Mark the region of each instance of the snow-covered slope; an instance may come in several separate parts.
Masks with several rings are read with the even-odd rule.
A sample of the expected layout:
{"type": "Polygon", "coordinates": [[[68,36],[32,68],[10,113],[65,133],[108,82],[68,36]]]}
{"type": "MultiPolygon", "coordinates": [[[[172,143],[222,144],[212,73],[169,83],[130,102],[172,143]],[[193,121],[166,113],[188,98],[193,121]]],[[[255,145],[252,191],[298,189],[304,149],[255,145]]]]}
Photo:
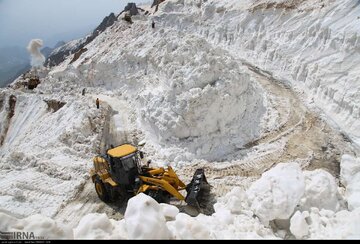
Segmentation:
{"type": "MultiPolygon", "coordinates": [[[[359,107],[360,101],[358,21],[359,3],[352,0],[249,0],[243,1],[167,0],[159,5],[159,10],[155,14],[132,16],[133,24],[119,19],[87,45],[75,62],[71,54],[63,63],[44,71],[47,75],[33,92],[17,86],[21,79],[0,92],[0,182],[0,204],[1,217],[7,224],[0,223],[3,231],[16,231],[20,225],[44,221],[54,234],[48,237],[83,238],[167,238],[173,239],[278,238],[316,239],[333,238],[360,238],[357,230],[359,211],[359,159],[359,107]],[[147,142],[142,149],[155,164],[171,164],[183,180],[187,183],[196,168],[203,167],[214,192],[216,203],[210,213],[193,218],[167,205],[160,205],[142,194],[130,200],[123,217],[117,213],[119,206],[106,205],[97,198],[88,175],[92,157],[111,145],[126,142],[137,144],[141,139],[147,142]],[[58,224],[67,224],[71,230],[58,228],[58,224]],[[95,107],[95,98],[100,98],[100,110],[95,107]],[[153,224],[144,226],[143,215],[153,224]],[[50,220],[34,214],[41,214],[56,220],[50,220]],[[153,19],[157,27],[150,28],[153,19]],[[87,94],[80,95],[84,87],[87,94]]],[[[45,234],[40,225],[33,228],[45,234]]]]}
{"type": "Polygon", "coordinates": [[[2,177],[0,181],[2,186],[0,199],[2,208],[14,211],[17,215],[24,216],[39,213],[49,216],[54,216],[58,210],[60,205],[64,203],[75,195],[74,189],[78,188],[85,182],[84,173],[88,171],[88,166],[85,162],[90,162],[93,153],[99,150],[99,142],[101,138],[101,130],[99,122],[103,120],[103,113],[90,108],[84,101],[73,96],[66,96],[50,95],[40,96],[13,91],[5,90],[2,94],[4,106],[1,112],[6,120],[1,123],[2,127],[0,132],[5,138],[2,144],[0,154],[0,165],[2,177]],[[8,101],[11,95],[17,98],[13,116],[9,119],[8,101]],[[15,198],[19,203],[14,202],[15,198]]]}

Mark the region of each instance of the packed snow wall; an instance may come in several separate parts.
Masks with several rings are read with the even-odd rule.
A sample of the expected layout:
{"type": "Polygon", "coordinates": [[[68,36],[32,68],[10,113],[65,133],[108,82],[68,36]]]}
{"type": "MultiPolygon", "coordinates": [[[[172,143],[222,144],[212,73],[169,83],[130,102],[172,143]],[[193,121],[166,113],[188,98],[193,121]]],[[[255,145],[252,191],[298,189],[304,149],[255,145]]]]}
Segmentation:
{"type": "Polygon", "coordinates": [[[195,35],[185,35],[169,28],[158,33],[144,30],[144,24],[134,25],[132,29],[124,28],[126,23],[119,21],[101,35],[88,46],[89,51],[83,54],[77,61],[63,69],[54,70],[49,74],[55,77],[63,76],[67,79],[85,86],[100,86],[111,91],[119,92],[119,98],[126,99],[137,108],[139,126],[146,135],[148,139],[163,148],[172,148],[166,156],[169,160],[190,160],[195,159],[222,160],[248,143],[258,138],[261,130],[260,122],[266,110],[263,103],[263,91],[245,70],[243,66],[227,52],[212,45],[195,35]],[[104,47],[108,47],[108,51],[104,51],[104,47]],[[149,38],[155,39],[150,43],[149,38]],[[113,36],[119,32],[123,34],[113,36]]]}
{"type": "Polygon", "coordinates": [[[360,144],[360,62],[360,34],[359,15],[360,9],[359,0],[315,0],[291,1],[279,0],[239,1],[192,1],[174,0],[165,2],[160,6],[157,18],[158,25],[174,28],[179,32],[198,35],[213,44],[228,50],[232,56],[249,62],[271,72],[273,76],[290,84],[301,93],[306,102],[316,106],[326,114],[328,119],[333,121],[358,144],[360,144]]]}
{"type": "Polygon", "coordinates": [[[103,119],[108,110],[97,111],[95,107],[91,109],[85,98],[81,101],[71,96],[24,93],[4,88],[0,93],[0,119],[0,129],[2,141],[0,148],[0,169],[1,179],[0,200],[1,204],[0,211],[8,212],[16,216],[27,216],[38,213],[48,216],[54,216],[67,201],[71,200],[86,181],[88,169],[92,162],[92,158],[95,152],[100,153],[100,142],[102,134],[103,119]]]}

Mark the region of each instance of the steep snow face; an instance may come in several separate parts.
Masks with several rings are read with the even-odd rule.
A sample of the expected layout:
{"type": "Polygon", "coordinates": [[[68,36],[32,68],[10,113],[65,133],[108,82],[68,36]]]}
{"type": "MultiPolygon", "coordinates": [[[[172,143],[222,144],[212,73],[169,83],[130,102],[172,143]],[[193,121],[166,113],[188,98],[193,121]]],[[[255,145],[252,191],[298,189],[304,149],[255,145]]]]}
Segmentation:
{"type": "MultiPolygon", "coordinates": [[[[168,84],[161,84],[165,89],[149,90],[141,94],[140,100],[141,108],[140,113],[142,122],[150,131],[150,136],[163,146],[167,147],[171,146],[186,150],[178,155],[184,155],[183,159],[178,156],[176,159],[190,160],[194,158],[204,158],[210,160],[219,160],[259,136],[261,116],[264,112],[260,90],[255,88],[251,83],[249,75],[243,73],[239,66],[230,56],[224,55],[221,51],[194,37],[190,37],[183,41],[167,41],[165,52],[160,50],[156,52],[168,60],[163,60],[167,76],[164,80],[168,84]]],[[[176,34],[171,32],[166,34],[165,41],[168,36],[176,34]]]]}
{"type": "MultiPolygon", "coordinates": [[[[62,224],[57,223],[52,219],[39,214],[33,215],[23,219],[17,219],[3,213],[0,213],[0,217],[1,221],[0,223],[0,227],[3,231],[14,232],[27,233],[28,238],[31,239],[38,238],[43,239],[73,239],[74,237],[72,229],[67,227],[62,224]],[[33,237],[30,236],[30,233],[32,233],[33,237]]],[[[17,236],[10,236],[10,239],[17,239],[17,236]]]]}
{"type": "MultiPolygon", "coordinates": [[[[252,204],[253,198],[247,198],[247,194],[240,188],[235,188],[223,197],[219,198],[214,207],[216,212],[208,216],[200,214],[194,218],[180,212],[173,206],[166,204],[159,204],[152,198],[142,193],[130,199],[123,219],[118,221],[111,219],[104,213],[90,213],[83,217],[75,228],[71,229],[60,224],[55,221],[43,216],[37,215],[22,219],[15,218],[6,214],[0,213],[1,220],[0,227],[3,231],[31,231],[46,238],[89,239],[275,239],[286,238],[307,239],[358,239],[360,235],[358,229],[360,217],[360,207],[351,211],[343,210],[336,213],[330,210],[320,209],[314,206],[322,206],[323,200],[311,202],[309,211],[302,211],[286,207],[283,202],[297,205],[299,197],[292,198],[287,190],[281,192],[281,187],[273,180],[275,186],[271,189],[267,188],[262,191],[263,196],[275,194],[280,201],[276,201],[272,198],[266,197],[255,199],[262,205],[272,205],[268,209],[268,216],[281,216],[285,222],[289,223],[287,229],[279,230],[270,227],[267,223],[263,223],[258,217],[265,216],[256,210],[252,211],[248,206],[252,204]]],[[[264,183],[265,178],[270,179],[271,174],[285,180],[288,176],[295,176],[298,180],[304,177],[297,164],[291,163],[287,165],[283,164],[270,170],[267,175],[255,182],[249,191],[264,183]]],[[[293,187],[293,196],[312,197],[310,192],[304,192],[303,187],[293,187]]],[[[305,173],[310,182],[315,182],[321,173],[309,174],[305,173]]],[[[327,190],[319,187],[320,196],[326,194],[327,190]]],[[[295,180],[287,182],[298,185],[295,180]]]]}
{"type": "Polygon", "coordinates": [[[0,111],[7,119],[1,125],[2,145],[0,145],[0,172],[2,176],[0,180],[1,187],[0,192],[1,209],[19,216],[27,216],[38,213],[48,216],[54,216],[62,205],[72,198],[85,182],[88,169],[93,153],[99,150],[102,120],[102,113],[106,113],[106,109],[101,112],[90,108],[86,99],[82,100],[72,96],[60,95],[43,95],[20,93],[8,90],[1,93],[5,103],[0,111]],[[14,106],[9,106],[8,102],[12,96],[16,102],[14,106]]]}
{"type": "Polygon", "coordinates": [[[63,71],[54,70],[51,74],[57,77],[73,75],[72,80],[80,81],[87,85],[100,85],[111,90],[119,88],[132,100],[137,99],[135,104],[139,113],[140,128],[144,128],[148,138],[163,148],[171,147],[173,151],[172,155],[167,155],[168,160],[191,160],[195,158],[200,158],[210,160],[221,160],[227,155],[242,147],[247,143],[259,137],[261,129],[260,122],[265,112],[262,91],[233,57],[229,54],[194,35],[174,31],[170,28],[159,32],[144,31],[147,23],[143,21],[129,29],[124,28],[127,24],[120,21],[89,45],[89,51],[83,54],[78,61],[68,67],[63,71]],[[122,31],[122,35],[114,36],[117,31],[122,31]]]}
{"type": "Polygon", "coordinates": [[[278,0],[246,1],[204,1],[200,2],[192,1],[173,0],[167,1],[161,6],[158,18],[159,25],[174,28],[180,32],[200,35],[212,43],[229,51],[231,55],[244,59],[270,72],[276,77],[290,83],[293,87],[298,88],[303,95],[304,100],[318,107],[355,141],[359,144],[360,132],[360,92],[359,53],[360,47],[359,36],[360,28],[358,14],[360,10],[360,6],[357,0],[293,1],[278,0]]]}

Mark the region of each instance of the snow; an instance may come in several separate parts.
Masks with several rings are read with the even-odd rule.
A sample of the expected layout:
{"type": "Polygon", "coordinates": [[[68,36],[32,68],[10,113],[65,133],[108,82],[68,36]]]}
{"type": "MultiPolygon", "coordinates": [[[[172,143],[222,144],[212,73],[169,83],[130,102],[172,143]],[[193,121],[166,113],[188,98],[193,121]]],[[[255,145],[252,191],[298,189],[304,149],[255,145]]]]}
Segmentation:
{"type": "Polygon", "coordinates": [[[174,220],[179,212],[179,209],[176,207],[168,204],[160,203],[160,206],[166,220],[174,220]]]}
{"type": "Polygon", "coordinates": [[[307,212],[300,213],[298,210],[291,218],[290,221],[290,230],[292,234],[297,238],[295,239],[300,239],[308,234],[309,228],[305,218],[307,217],[306,214],[307,212]]]}
{"type": "Polygon", "coordinates": [[[175,239],[196,239],[200,240],[204,239],[208,239],[210,238],[210,234],[206,227],[207,226],[202,223],[201,223],[195,219],[186,214],[182,213],[179,213],[174,221],[168,222],[167,221],[167,225],[169,229],[173,234],[175,239]]]}
{"type": "Polygon", "coordinates": [[[250,208],[261,220],[266,225],[270,220],[281,219],[288,219],[291,215],[305,191],[305,181],[301,169],[297,163],[283,163],[277,165],[269,171],[264,173],[261,178],[252,185],[246,192],[250,208]]]}
{"type": "Polygon", "coordinates": [[[360,221],[360,208],[358,208],[353,211],[349,211],[343,210],[336,213],[336,214],[332,213],[329,215],[316,209],[310,212],[309,223],[309,229],[310,235],[309,239],[359,239],[360,237],[359,230],[358,232],[360,221]]]}
{"type": "MultiPolygon", "coordinates": [[[[75,239],[108,239],[115,230],[115,227],[106,215],[105,213],[101,214],[95,213],[91,214],[89,214],[83,217],[80,222],[78,226],[73,230],[75,239]]],[[[120,238],[122,239],[125,237],[120,236],[120,238]]]]}
{"type": "Polygon", "coordinates": [[[58,223],[50,218],[40,215],[33,215],[23,219],[18,219],[10,216],[6,214],[0,212],[0,220],[1,218],[0,227],[3,232],[29,232],[27,233],[33,232],[33,236],[46,239],[74,239],[73,231],[69,228],[63,225],[58,223]]]}
{"type": "Polygon", "coordinates": [[[340,208],[340,194],[338,191],[338,187],[333,176],[327,172],[321,169],[319,169],[312,171],[304,171],[305,183],[305,196],[300,204],[301,210],[310,210],[311,207],[315,207],[319,209],[323,208],[334,211],[338,211],[340,208]]]}
{"type": "MultiPolygon", "coordinates": [[[[34,231],[36,235],[52,238],[79,239],[359,239],[360,211],[359,106],[360,102],[359,55],[359,3],[354,0],[317,0],[295,1],[277,0],[239,1],[235,0],[213,1],[167,0],[159,6],[159,11],[155,15],[135,17],[132,25],[118,20],[86,46],[87,50],[71,65],[72,55],[59,65],[42,71],[45,78],[35,90],[5,88],[0,90],[0,217],[0,231],[34,231]],[[88,174],[94,155],[102,153],[110,146],[126,142],[136,144],[146,141],[142,149],[156,165],[171,165],[187,183],[196,168],[204,167],[214,195],[214,212],[191,217],[182,211],[182,205],[159,204],[147,195],[139,194],[128,201],[124,213],[116,206],[104,204],[97,197],[88,174]],[[50,107],[48,100],[64,102],[64,106],[57,110],[50,107]],[[156,21],[155,31],[150,28],[150,18],[156,21]],[[101,100],[100,109],[95,108],[96,97],[101,100]],[[17,97],[12,112],[11,96],[17,97]],[[82,88],[86,88],[86,96],[81,95],[82,88]]],[[[74,49],[86,39],[73,41],[58,49],[69,48],[74,49]]]]}
{"type": "MultiPolygon", "coordinates": [[[[76,227],[72,230],[44,216],[34,215],[25,219],[19,219],[0,212],[1,221],[0,226],[4,231],[16,231],[24,228],[46,238],[87,239],[278,239],[278,233],[274,234],[268,226],[262,224],[261,220],[253,216],[253,213],[245,208],[239,211],[232,211],[234,200],[241,205],[246,196],[240,189],[236,188],[221,198],[215,206],[215,213],[210,216],[199,214],[196,218],[174,210],[175,206],[157,203],[154,199],[142,193],[130,199],[123,219],[118,221],[110,219],[105,213],[91,213],[84,216],[76,227]],[[170,214],[172,218],[164,218],[170,214]]],[[[359,238],[358,228],[360,213],[360,207],[352,211],[343,210],[336,213],[330,210],[320,210],[312,206],[309,211],[297,211],[286,218],[290,220],[290,231],[297,239],[310,238],[308,239],[359,238]]],[[[279,171],[279,167],[285,173],[296,171],[296,164],[290,163],[270,170],[269,174],[279,171]]],[[[254,185],[264,182],[264,179],[259,179],[254,185]]],[[[276,208],[273,212],[279,212],[276,208]]]]}
{"type": "Polygon", "coordinates": [[[355,175],[359,173],[360,171],[360,162],[359,158],[356,158],[350,155],[346,154],[345,154],[343,155],[342,156],[340,166],[341,170],[340,171],[340,178],[342,183],[346,186],[351,182],[355,175]]]}
{"type": "Polygon", "coordinates": [[[161,209],[160,205],[152,198],[142,193],[141,193],[128,201],[128,206],[124,215],[126,228],[128,235],[129,239],[166,239],[170,238],[170,233],[166,225],[166,220],[164,214],[161,209]]]}
{"type": "Polygon", "coordinates": [[[345,154],[342,157],[340,166],[341,168],[340,174],[341,172],[340,178],[342,182],[346,187],[345,197],[348,203],[348,207],[350,211],[356,208],[360,207],[360,186],[359,182],[360,178],[360,162],[359,158],[354,158],[353,156],[345,154]]]}

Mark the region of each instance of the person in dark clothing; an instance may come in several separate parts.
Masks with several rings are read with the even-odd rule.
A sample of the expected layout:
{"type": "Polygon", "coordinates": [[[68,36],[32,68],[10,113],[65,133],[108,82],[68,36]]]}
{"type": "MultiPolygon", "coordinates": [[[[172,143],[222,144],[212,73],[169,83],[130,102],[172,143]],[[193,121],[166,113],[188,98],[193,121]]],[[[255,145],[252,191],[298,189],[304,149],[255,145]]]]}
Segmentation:
{"type": "Polygon", "coordinates": [[[100,104],[99,99],[98,97],[96,100],[96,105],[98,110],[99,108],[99,102],[100,104]]]}
{"type": "Polygon", "coordinates": [[[87,88],[83,88],[82,93],[83,97],[85,95],[86,89],[87,88]]]}
{"type": "Polygon", "coordinates": [[[153,30],[155,27],[155,23],[156,22],[152,21],[152,26],[153,30]]]}

